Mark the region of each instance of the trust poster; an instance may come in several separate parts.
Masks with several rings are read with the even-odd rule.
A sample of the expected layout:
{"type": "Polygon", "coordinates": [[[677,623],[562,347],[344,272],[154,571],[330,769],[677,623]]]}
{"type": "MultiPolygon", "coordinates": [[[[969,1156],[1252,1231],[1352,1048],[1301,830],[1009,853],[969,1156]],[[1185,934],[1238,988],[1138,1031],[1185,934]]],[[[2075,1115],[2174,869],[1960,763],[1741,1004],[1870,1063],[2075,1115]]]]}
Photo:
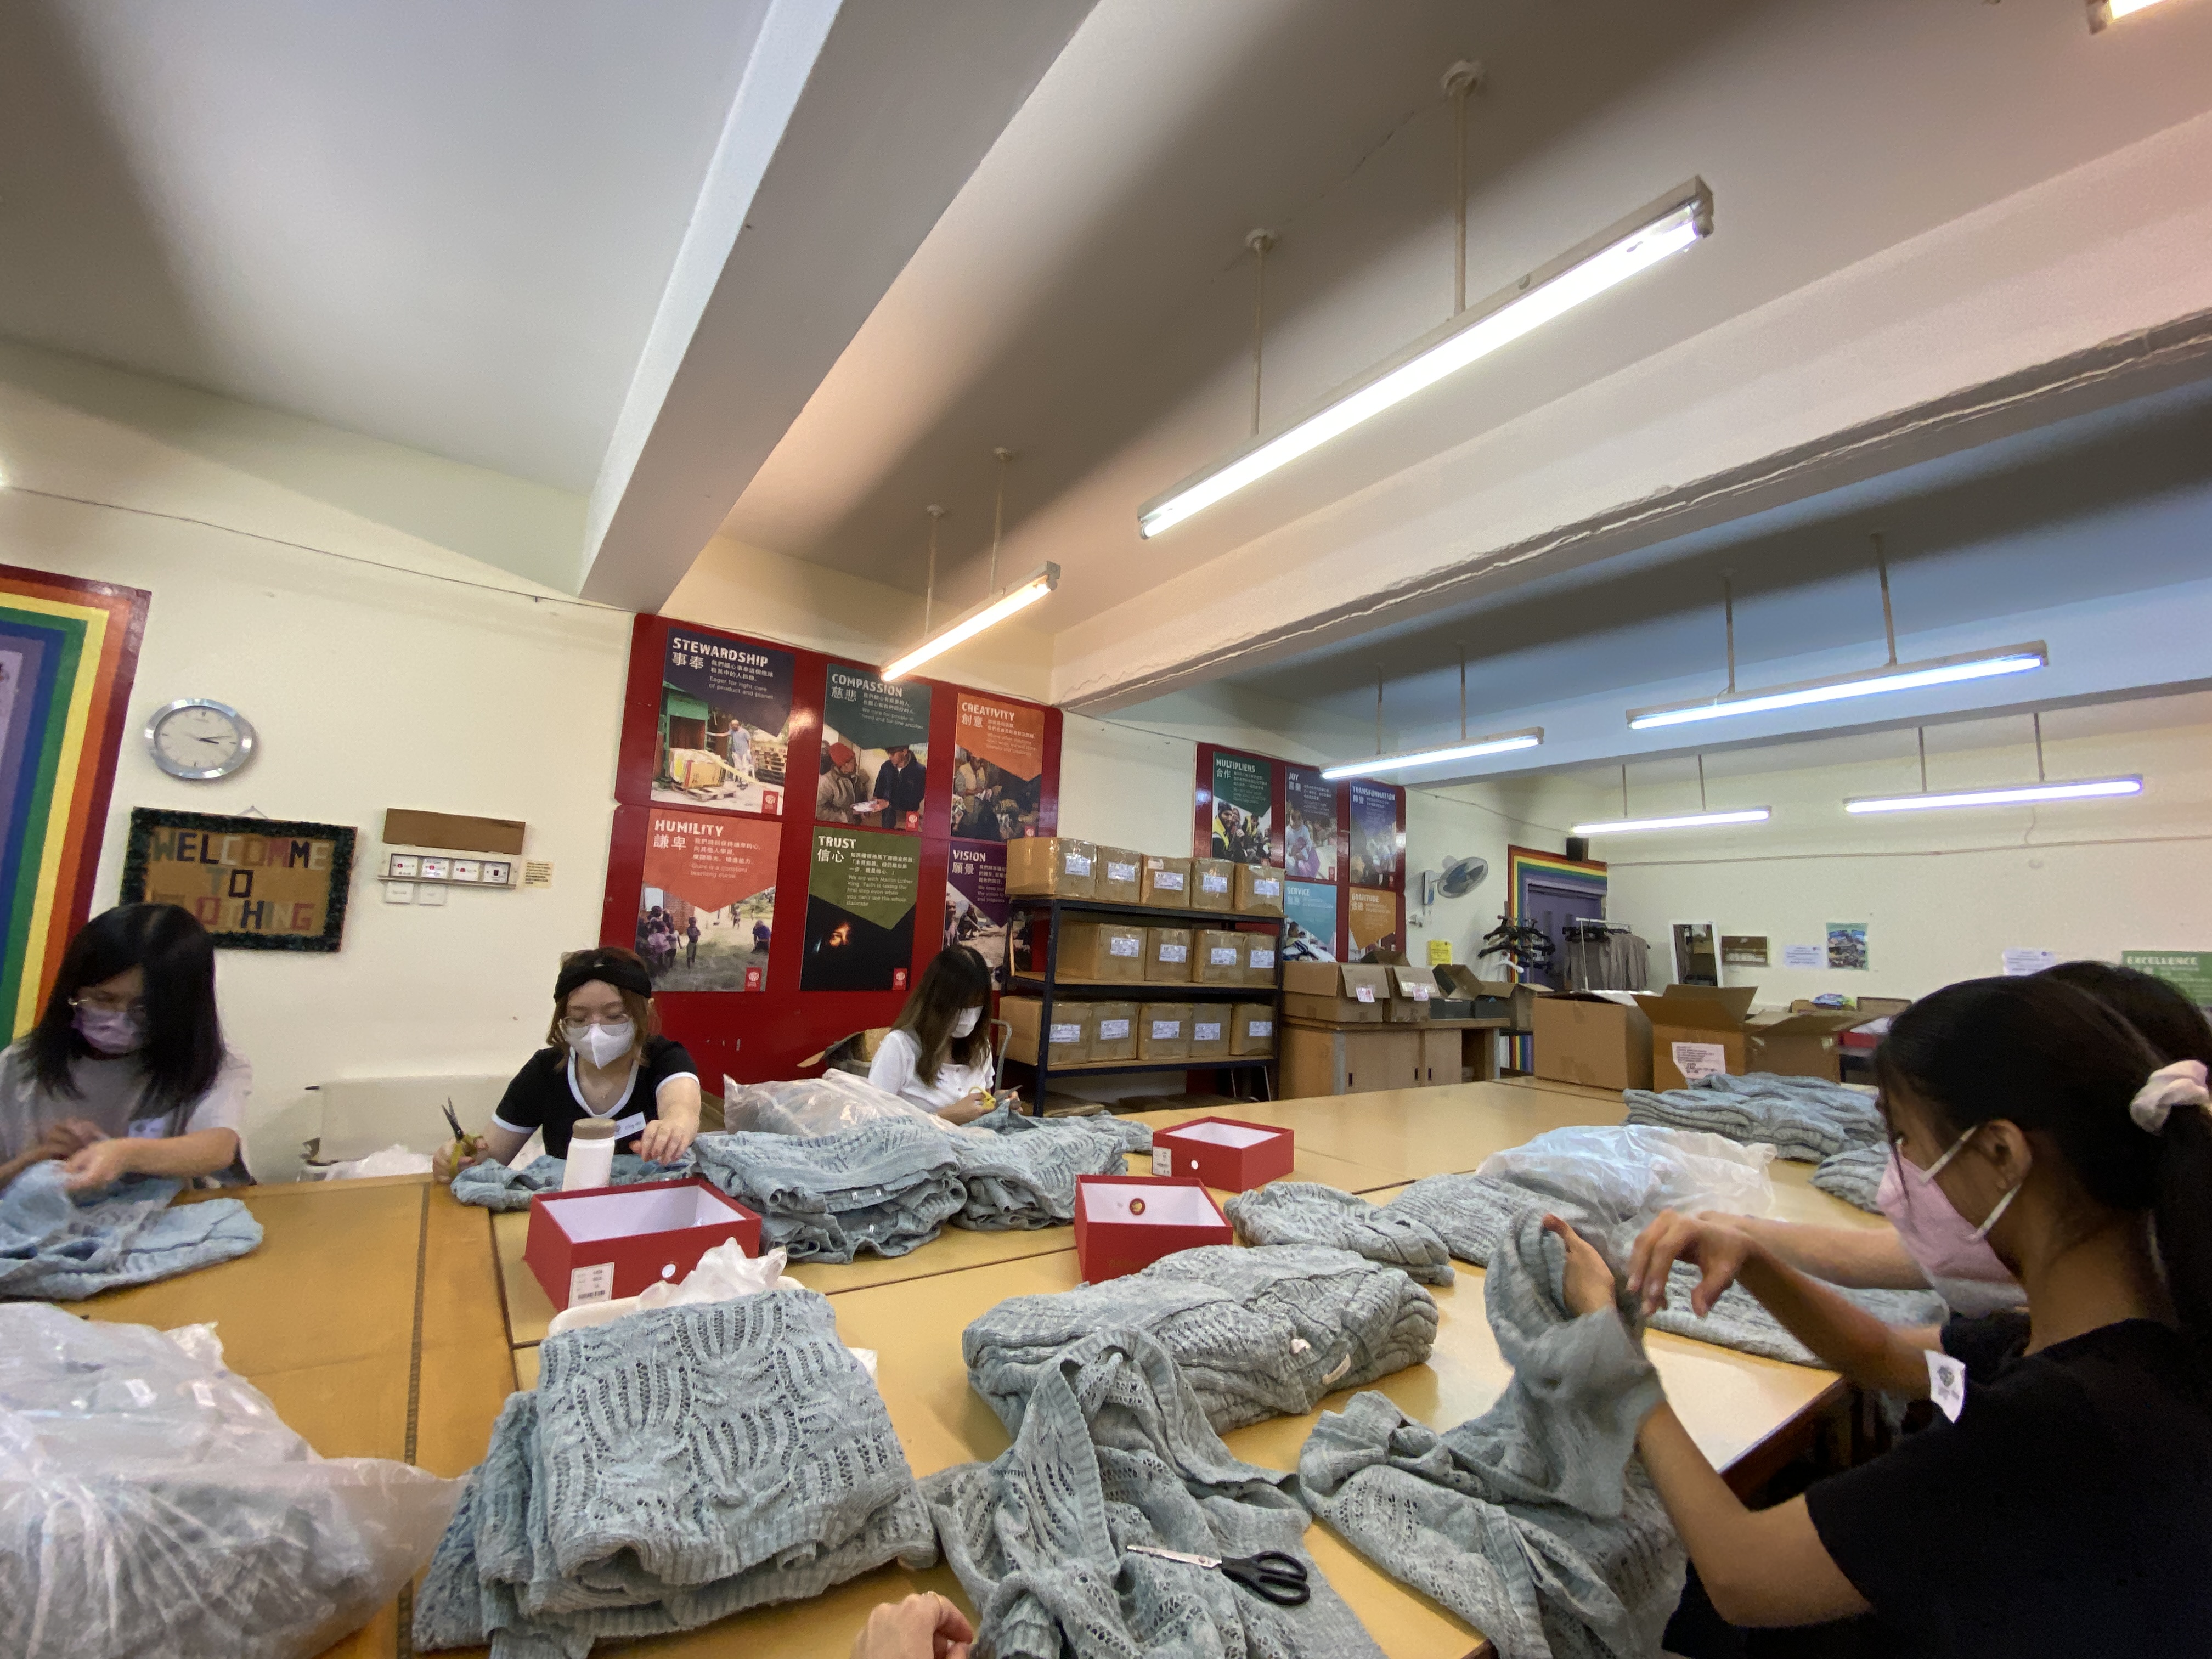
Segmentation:
{"type": "Polygon", "coordinates": [[[992,968],[994,979],[1003,981],[1006,959],[1009,913],[1006,894],[1006,854],[1004,847],[988,843],[967,844],[955,842],[950,848],[942,945],[946,948],[963,944],[976,950],[992,968]]]}
{"type": "Polygon", "coordinates": [[[1323,778],[1317,769],[1296,765],[1285,765],[1284,842],[1285,873],[1297,880],[1334,882],[1337,878],[1336,786],[1323,778]]]}
{"type": "Polygon", "coordinates": [[[792,715],[794,658],[791,653],[677,627],[670,630],[663,665],[659,745],[651,794],[653,802],[781,816],[787,791],[787,761],[792,715]]]}
{"type": "Polygon", "coordinates": [[[1349,878],[1352,885],[1378,889],[1396,887],[1400,863],[1397,793],[1394,789],[1353,781],[1349,786],[1349,878]]]}
{"type": "Polygon", "coordinates": [[[1338,957],[1337,925],[1337,889],[1334,885],[1294,880],[1285,882],[1285,911],[1288,920],[1287,941],[1293,955],[1301,940],[1309,940],[1330,959],[1338,957]]]}
{"type": "Polygon", "coordinates": [[[635,948],[646,961],[656,990],[759,992],[766,989],[781,825],[769,820],[655,808],[649,816],[635,948]]]}
{"type": "Polygon", "coordinates": [[[911,832],[920,830],[927,775],[931,688],[909,682],[886,682],[873,673],[832,662],[827,669],[816,815],[820,823],[854,823],[911,832]]]}
{"type": "Polygon", "coordinates": [[[827,826],[813,832],[800,990],[906,990],[912,958],[921,854],[919,840],[827,826]]]}
{"type": "Polygon", "coordinates": [[[963,691],[957,694],[954,738],[951,835],[963,839],[1000,842],[1036,836],[1045,766],[1046,711],[1037,707],[963,691]]]}
{"type": "Polygon", "coordinates": [[[1211,857],[1247,863],[1271,863],[1273,774],[1273,762],[1217,750],[1212,759],[1211,831],[1211,857]]]}

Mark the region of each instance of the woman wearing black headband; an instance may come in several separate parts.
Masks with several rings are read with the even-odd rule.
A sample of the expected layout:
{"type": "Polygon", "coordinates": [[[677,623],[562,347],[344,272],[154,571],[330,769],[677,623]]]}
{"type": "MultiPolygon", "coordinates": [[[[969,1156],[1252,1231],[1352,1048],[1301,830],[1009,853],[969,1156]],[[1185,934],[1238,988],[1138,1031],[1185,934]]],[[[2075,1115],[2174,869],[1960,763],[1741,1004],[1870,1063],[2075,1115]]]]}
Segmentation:
{"type": "MultiPolygon", "coordinates": [[[[695,1065],[682,1044],[659,1035],[649,975],[641,957],[627,948],[599,947],[564,957],[556,981],[547,1047],[532,1056],[510,1083],[479,1146],[482,1155],[510,1161],[535,1131],[542,1132],[547,1154],[565,1158],[574,1123],[586,1116],[614,1118],[619,1150],[667,1164],[683,1157],[698,1132],[702,1094],[695,1065]]],[[[450,1177],[449,1159],[441,1154],[441,1175],[450,1177]]]]}

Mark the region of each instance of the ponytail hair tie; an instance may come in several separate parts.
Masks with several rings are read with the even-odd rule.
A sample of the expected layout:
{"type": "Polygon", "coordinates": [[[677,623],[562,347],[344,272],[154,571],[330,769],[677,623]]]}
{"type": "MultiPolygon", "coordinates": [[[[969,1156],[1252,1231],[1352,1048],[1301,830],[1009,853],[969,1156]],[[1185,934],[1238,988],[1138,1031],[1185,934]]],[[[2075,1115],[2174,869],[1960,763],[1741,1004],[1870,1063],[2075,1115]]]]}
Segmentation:
{"type": "Polygon", "coordinates": [[[2153,1135],[2162,1132],[2174,1105],[2191,1105],[2202,1108],[2212,1103],[2212,1091],[2207,1089],[2207,1066],[2200,1060],[2186,1060],[2163,1066],[2153,1073],[2131,1101],[2130,1115],[2137,1125],[2153,1135]]]}

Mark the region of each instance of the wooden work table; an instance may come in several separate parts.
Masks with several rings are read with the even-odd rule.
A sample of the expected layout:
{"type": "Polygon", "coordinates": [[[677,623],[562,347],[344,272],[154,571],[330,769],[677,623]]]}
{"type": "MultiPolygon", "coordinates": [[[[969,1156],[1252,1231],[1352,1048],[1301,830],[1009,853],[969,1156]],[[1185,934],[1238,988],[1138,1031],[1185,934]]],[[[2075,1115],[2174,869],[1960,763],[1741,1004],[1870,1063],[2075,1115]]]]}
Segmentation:
{"type": "MultiPolygon", "coordinates": [[[[90,1316],[165,1327],[214,1322],[230,1365],[269,1395],[289,1423],[323,1455],[392,1457],[455,1476],[477,1462],[507,1391],[532,1385],[550,1304],[521,1260],[527,1212],[496,1216],[459,1204],[422,1176],[255,1188],[242,1195],[266,1231],[263,1249],[239,1261],[82,1304],[90,1316]]],[[[1000,1233],[950,1230],[903,1258],[792,1267],[793,1277],[830,1297],[844,1341],[877,1353],[879,1386],[916,1476],[1005,1450],[1006,1431],[967,1382],[959,1348],[964,1326],[1007,1297],[1072,1290],[1079,1280],[1072,1229],[1000,1233]]],[[[1324,1182],[1383,1202],[1419,1176],[1471,1170],[1488,1156],[1551,1128],[1621,1121],[1617,1094],[1518,1079],[1403,1091],[1139,1114],[1155,1128],[1214,1114],[1293,1129],[1298,1142],[1295,1179],[1324,1182]]],[[[1741,1482],[1762,1479],[1798,1449],[1844,1397],[1833,1375],[1653,1332],[1646,1343],[1677,1412],[1706,1454],[1741,1482]]],[[[736,1640],[756,1656],[842,1654],[873,1605],[921,1588],[966,1601],[949,1571],[882,1569],[813,1599],[624,1649],[658,1656],[728,1653],[736,1640]]],[[[1461,1266],[1455,1285],[1437,1290],[1440,1330],[1430,1360],[1373,1384],[1417,1420],[1445,1428],[1487,1410],[1509,1378],[1484,1315],[1482,1273],[1461,1266]]],[[[1459,1659],[1487,1645],[1445,1609],[1386,1577],[1318,1523],[1305,1536],[1314,1559],[1393,1659],[1459,1659]]],[[[1809,1188],[1806,1165],[1774,1164],[1778,1211],[1786,1218],[1834,1224],[1883,1224],[1809,1188]]],[[[1293,1468],[1314,1416],[1256,1424],[1225,1437],[1236,1455],[1267,1468],[1293,1468]]],[[[396,1608],[331,1651],[354,1659],[412,1654],[396,1608]]]]}

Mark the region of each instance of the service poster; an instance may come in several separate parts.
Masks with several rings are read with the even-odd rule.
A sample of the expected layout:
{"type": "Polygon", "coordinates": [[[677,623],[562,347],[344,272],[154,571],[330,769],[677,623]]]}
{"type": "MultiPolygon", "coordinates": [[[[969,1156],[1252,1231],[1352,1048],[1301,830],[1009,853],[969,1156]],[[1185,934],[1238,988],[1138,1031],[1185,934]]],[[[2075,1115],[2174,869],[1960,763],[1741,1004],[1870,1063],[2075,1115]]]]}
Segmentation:
{"type": "Polygon", "coordinates": [[[787,788],[787,760],[792,718],[794,657],[788,653],[677,629],[671,629],[663,670],[658,758],[651,793],[653,802],[781,816],[787,788]]]}
{"type": "Polygon", "coordinates": [[[921,853],[918,840],[853,829],[818,828],[813,835],[800,990],[906,990],[912,957],[921,853]]]}
{"type": "Polygon", "coordinates": [[[1332,959],[1338,956],[1337,931],[1337,888],[1333,884],[1321,884],[1298,880],[1286,880],[1285,886],[1285,909],[1287,921],[1286,945],[1296,945],[1303,938],[1310,939],[1332,959]]]}
{"type": "Polygon", "coordinates": [[[1323,778],[1317,769],[1286,764],[1284,839],[1285,872],[1291,878],[1310,881],[1334,882],[1338,877],[1336,807],[1336,786],[1323,778]]]}
{"type": "Polygon", "coordinates": [[[2212,1009],[2212,952],[2191,951],[2124,951],[2121,964],[2171,982],[2199,1007],[2212,1009]]]}
{"type": "Polygon", "coordinates": [[[646,961],[656,990],[757,992],[766,989],[781,827],[773,821],[655,808],[650,813],[638,910],[635,949],[646,961]]]}
{"type": "Polygon", "coordinates": [[[1217,750],[1212,760],[1211,824],[1211,857],[1243,863],[1269,864],[1276,861],[1271,854],[1273,775],[1273,762],[1217,750]]]}
{"type": "Polygon", "coordinates": [[[1000,842],[1037,836],[1045,763],[1046,710],[963,691],[957,695],[951,834],[958,838],[1000,842]]]}
{"type": "Polygon", "coordinates": [[[1006,854],[1002,845],[953,843],[950,848],[946,889],[943,947],[964,945],[975,949],[993,969],[995,981],[1004,983],[1006,959],[1009,912],[1006,894],[1006,854]]]}
{"type": "Polygon", "coordinates": [[[1355,887],[1349,889],[1349,929],[1351,939],[1348,957],[1356,957],[1372,949],[1395,951],[1401,948],[1397,934],[1397,896],[1394,892],[1373,890],[1355,887]]]}
{"type": "Polygon", "coordinates": [[[833,663],[828,666],[816,817],[820,823],[854,823],[911,832],[921,830],[927,774],[931,695],[930,687],[909,682],[888,683],[872,673],[833,663]]]}
{"type": "Polygon", "coordinates": [[[1397,793],[1394,789],[1353,781],[1348,787],[1350,811],[1350,882],[1354,885],[1376,889],[1396,886],[1401,854],[1397,793]]]}

